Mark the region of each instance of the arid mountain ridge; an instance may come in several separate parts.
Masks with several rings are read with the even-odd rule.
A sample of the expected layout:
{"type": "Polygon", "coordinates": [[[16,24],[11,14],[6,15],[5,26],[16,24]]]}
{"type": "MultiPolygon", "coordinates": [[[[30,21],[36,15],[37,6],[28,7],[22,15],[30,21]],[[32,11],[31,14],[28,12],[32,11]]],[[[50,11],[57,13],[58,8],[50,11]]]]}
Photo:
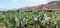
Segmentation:
{"type": "Polygon", "coordinates": [[[29,7],[29,6],[21,8],[18,9],[21,10],[27,11],[38,10],[51,10],[56,11],[60,11],[60,1],[53,1],[49,2],[47,4],[43,4],[35,6],[29,7]]]}

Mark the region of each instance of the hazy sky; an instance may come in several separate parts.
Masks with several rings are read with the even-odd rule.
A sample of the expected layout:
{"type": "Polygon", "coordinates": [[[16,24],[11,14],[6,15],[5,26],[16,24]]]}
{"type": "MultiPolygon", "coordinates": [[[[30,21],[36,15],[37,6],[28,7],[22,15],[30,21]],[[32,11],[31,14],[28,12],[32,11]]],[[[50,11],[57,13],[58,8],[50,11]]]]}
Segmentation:
{"type": "Polygon", "coordinates": [[[46,3],[51,1],[53,0],[0,0],[0,8],[19,8],[27,6],[31,6],[38,5],[44,3],[46,3]]]}

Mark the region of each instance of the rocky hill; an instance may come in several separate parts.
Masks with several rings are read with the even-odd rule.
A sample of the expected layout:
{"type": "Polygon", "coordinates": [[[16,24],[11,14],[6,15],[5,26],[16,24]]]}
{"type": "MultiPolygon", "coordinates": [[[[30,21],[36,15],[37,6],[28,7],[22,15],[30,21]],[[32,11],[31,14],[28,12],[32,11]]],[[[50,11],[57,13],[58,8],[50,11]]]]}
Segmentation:
{"type": "Polygon", "coordinates": [[[49,10],[60,11],[60,1],[53,1],[51,2],[50,2],[46,4],[45,4],[43,8],[47,10],[49,10]]]}
{"type": "Polygon", "coordinates": [[[30,7],[29,6],[21,8],[18,9],[20,10],[28,11],[35,10],[44,10],[42,9],[47,10],[51,10],[56,11],[60,11],[60,1],[53,1],[49,2],[46,4],[39,5],[30,7]]]}

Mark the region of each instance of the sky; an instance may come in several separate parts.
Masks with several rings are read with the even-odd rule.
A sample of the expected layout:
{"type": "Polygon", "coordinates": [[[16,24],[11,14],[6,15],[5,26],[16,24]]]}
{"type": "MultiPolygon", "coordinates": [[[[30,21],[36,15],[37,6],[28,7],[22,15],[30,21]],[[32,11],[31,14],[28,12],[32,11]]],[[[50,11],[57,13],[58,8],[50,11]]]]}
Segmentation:
{"type": "Polygon", "coordinates": [[[10,9],[15,8],[19,8],[27,6],[34,6],[47,3],[47,2],[54,1],[52,0],[0,0],[0,8],[5,8],[10,9]]]}

